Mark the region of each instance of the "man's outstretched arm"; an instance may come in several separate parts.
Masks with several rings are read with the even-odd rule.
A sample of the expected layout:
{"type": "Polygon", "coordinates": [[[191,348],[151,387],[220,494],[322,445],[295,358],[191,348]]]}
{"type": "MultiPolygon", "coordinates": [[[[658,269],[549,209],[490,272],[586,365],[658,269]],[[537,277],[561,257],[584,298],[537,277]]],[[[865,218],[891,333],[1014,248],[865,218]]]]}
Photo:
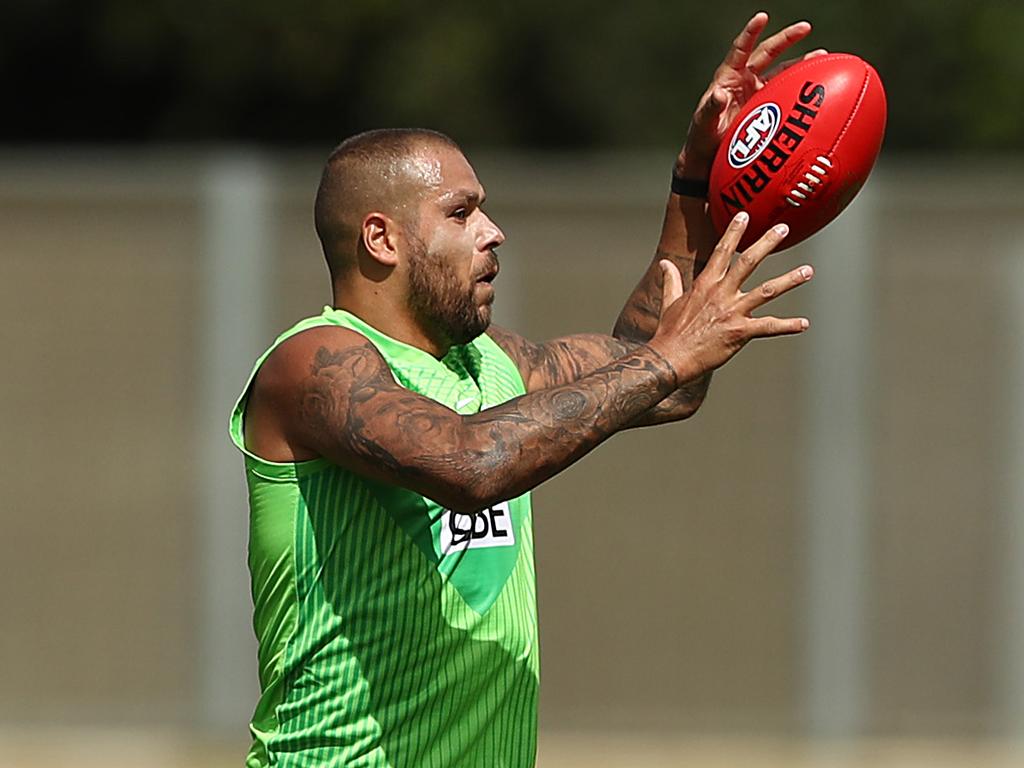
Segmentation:
{"type": "Polygon", "coordinates": [[[732,253],[746,225],[738,218],[709,261],[709,269],[684,296],[680,274],[668,261],[662,265],[666,275],[657,329],[649,342],[568,384],[542,389],[467,417],[398,385],[378,352],[359,333],[338,327],[313,328],[284,341],[265,362],[255,380],[246,413],[246,443],[250,450],[274,461],[279,447],[288,461],[324,457],[357,473],[417,491],[456,511],[473,511],[520,494],[559,472],[656,405],[685,381],[723,364],[752,338],[798,333],[807,328],[807,320],[751,316],[755,309],[807,280],[811,274],[797,269],[764,284],[769,289],[744,293],[741,285],[785,234],[769,233],[732,263],[732,253]]]}
{"type": "Polygon", "coordinates": [[[435,401],[397,386],[386,363],[368,342],[336,333],[330,338],[302,340],[317,345],[297,393],[293,435],[318,453],[358,473],[415,490],[456,511],[469,512],[524,493],[576,461],[676,388],[676,374],[672,365],[650,346],[626,355],[572,383],[524,396],[471,416],[462,416],[435,401]]]}

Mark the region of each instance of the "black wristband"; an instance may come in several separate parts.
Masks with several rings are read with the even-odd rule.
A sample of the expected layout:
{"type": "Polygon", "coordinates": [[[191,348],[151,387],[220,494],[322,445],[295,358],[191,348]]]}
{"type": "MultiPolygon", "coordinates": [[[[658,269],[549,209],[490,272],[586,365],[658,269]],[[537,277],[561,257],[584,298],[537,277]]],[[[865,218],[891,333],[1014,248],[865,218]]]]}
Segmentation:
{"type": "Polygon", "coordinates": [[[707,199],[709,190],[709,182],[705,179],[696,179],[677,176],[673,172],[671,184],[671,191],[677,195],[707,199]]]}

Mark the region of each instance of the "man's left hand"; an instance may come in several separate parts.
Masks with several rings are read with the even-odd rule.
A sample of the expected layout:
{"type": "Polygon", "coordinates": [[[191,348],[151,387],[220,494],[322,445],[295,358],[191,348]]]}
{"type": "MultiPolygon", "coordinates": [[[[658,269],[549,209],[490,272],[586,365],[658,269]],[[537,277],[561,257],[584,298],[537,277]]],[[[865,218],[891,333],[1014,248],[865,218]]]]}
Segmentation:
{"type": "Polygon", "coordinates": [[[775,64],[776,60],[788,49],[808,36],[812,25],[806,21],[794,23],[757,44],[758,39],[768,24],[768,14],[760,11],[750,19],[736,38],[721,65],[717,68],[709,85],[699,102],[690,125],[685,146],[677,159],[676,175],[693,178],[707,178],[715,153],[729,126],[749,99],[762,88],[771,77],[794,63],[827,53],[824,49],[815,50],[800,57],[775,64]]]}

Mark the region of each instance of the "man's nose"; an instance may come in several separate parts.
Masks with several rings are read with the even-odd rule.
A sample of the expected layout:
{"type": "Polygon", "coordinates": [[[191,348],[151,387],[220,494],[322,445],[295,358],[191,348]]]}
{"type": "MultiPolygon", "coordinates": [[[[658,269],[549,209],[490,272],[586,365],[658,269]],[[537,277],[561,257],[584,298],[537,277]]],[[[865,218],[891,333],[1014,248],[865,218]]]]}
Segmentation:
{"type": "Polygon", "coordinates": [[[504,233],[492,219],[483,213],[484,223],[480,235],[480,250],[486,250],[497,247],[504,243],[506,238],[504,233]]]}

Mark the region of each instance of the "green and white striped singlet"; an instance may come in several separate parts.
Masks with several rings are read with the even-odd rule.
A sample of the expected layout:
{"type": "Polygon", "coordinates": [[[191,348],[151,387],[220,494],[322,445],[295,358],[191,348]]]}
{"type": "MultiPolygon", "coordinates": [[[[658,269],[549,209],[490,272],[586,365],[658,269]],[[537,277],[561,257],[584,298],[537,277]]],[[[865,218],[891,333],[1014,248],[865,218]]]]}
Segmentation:
{"type": "MultiPolygon", "coordinates": [[[[455,515],[417,493],[366,479],[321,459],[295,463],[266,462],[245,449],[242,429],[249,384],[231,414],[231,440],[244,453],[251,514],[249,555],[262,692],[251,723],[253,742],[247,766],[399,768],[525,768],[534,765],[539,668],[531,511],[529,493],[472,515],[455,515]]],[[[286,331],[257,362],[249,381],[276,345],[306,328],[339,325],[363,334],[381,353],[399,384],[467,415],[524,394],[524,385],[514,364],[486,334],[440,359],[383,335],[353,315],[330,307],[286,331]]]]}

